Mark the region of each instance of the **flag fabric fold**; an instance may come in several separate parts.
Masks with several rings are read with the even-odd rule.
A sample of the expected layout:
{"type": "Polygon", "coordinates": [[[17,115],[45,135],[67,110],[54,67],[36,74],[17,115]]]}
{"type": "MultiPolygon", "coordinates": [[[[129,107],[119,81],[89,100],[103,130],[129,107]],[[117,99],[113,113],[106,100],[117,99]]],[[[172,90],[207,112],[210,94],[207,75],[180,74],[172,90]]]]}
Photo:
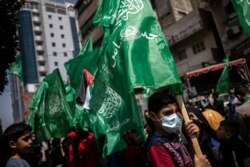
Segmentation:
{"type": "Polygon", "coordinates": [[[248,0],[232,0],[233,5],[236,12],[238,16],[239,20],[240,23],[245,32],[249,35],[250,35],[250,4],[248,0]]]}
{"type": "Polygon", "coordinates": [[[230,88],[230,84],[229,71],[230,66],[229,65],[229,55],[226,55],[225,59],[224,60],[225,65],[221,75],[217,83],[215,91],[220,94],[221,93],[228,93],[230,88]]]}
{"type": "Polygon", "coordinates": [[[129,91],[129,86],[126,78],[110,68],[111,64],[108,59],[108,55],[103,55],[101,54],[98,66],[99,67],[94,79],[91,90],[90,106],[89,113],[90,122],[90,126],[95,135],[97,139],[103,143],[102,148],[103,155],[107,156],[115,152],[120,151],[126,148],[126,143],[124,140],[123,135],[129,130],[133,129],[137,132],[143,142],[145,138],[144,129],[142,121],[140,112],[136,102],[134,91],[129,91]]]}
{"type": "Polygon", "coordinates": [[[37,140],[40,141],[47,140],[53,137],[58,138],[65,137],[69,131],[73,121],[73,113],[66,99],[66,94],[64,85],[62,81],[60,73],[58,69],[56,69],[50,74],[46,76],[40,86],[36,92],[33,96],[31,102],[29,106],[30,112],[27,119],[27,123],[31,125],[35,132],[37,140]]]}
{"type": "Polygon", "coordinates": [[[125,68],[125,74],[129,78],[129,82],[131,85],[130,89],[139,86],[147,87],[156,89],[161,87],[170,86],[175,94],[182,94],[182,84],[178,74],[177,73],[174,61],[165,38],[162,32],[156,16],[148,0],[137,0],[133,1],[125,0],[114,1],[110,0],[102,0],[94,20],[95,24],[104,26],[107,39],[104,40],[106,48],[105,52],[110,56],[112,68],[116,68],[119,72],[119,67],[125,68]],[[111,2],[113,5],[108,7],[111,2]]]}

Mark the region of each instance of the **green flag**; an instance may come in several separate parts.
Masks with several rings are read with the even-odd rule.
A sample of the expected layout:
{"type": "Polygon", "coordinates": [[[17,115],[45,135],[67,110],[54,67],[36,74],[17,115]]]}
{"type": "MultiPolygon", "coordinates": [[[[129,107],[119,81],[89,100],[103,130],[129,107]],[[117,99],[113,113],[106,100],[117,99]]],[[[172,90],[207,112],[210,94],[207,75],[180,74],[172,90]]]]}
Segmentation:
{"type": "Polygon", "coordinates": [[[228,93],[230,88],[230,84],[229,71],[229,55],[226,55],[225,59],[224,60],[225,65],[222,73],[218,81],[216,86],[216,90],[215,91],[220,94],[221,93],[228,93]]]}
{"type": "Polygon", "coordinates": [[[86,43],[84,47],[81,50],[79,54],[79,55],[65,63],[64,65],[66,69],[70,79],[70,82],[71,86],[75,89],[76,93],[80,85],[81,79],[82,70],[87,67],[90,71],[95,70],[97,69],[96,64],[96,60],[91,60],[94,58],[98,58],[94,56],[87,56],[93,53],[91,52],[98,52],[98,50],[93,51],[92,43],[92,39],[90,38],[86,43]]]}
{"type": "Polygon", "coordinates": [[[148,0],[138,0],[134,1],[122,0],[102,0],[94,18],[94,23],[105,27],[106,34],[108,38],[105,45],[106,47],[105,53],[110,56],[110,62],[113,68],[119,70],[120,67],[125,68],[124,73],[129,79],[128,81],[131,85],[130,89],[131,89],[137,86],[142,86],[155,89],[166,86],[172,87],[175,94],[182,94],[182,84],[178,74],[177,73],[174,61],[165,38],[162,32],[156,16],[148,0]]]}
{"type": "Polygon", "coordinates": [[[22,66],[21,55],[17,55],[19,56],[16,56],[15,63],[14,61],[11,65],[10,63],[9,72],[10,73],[14,75],[17,75],[21,81],[22,79],[23,81],[23,75],[22,66]]]}
{"type": "Polygon", "coordinates": [[[76,95],[75,90],[70,86],[72,85],[68,84],[65,86],[66,95],[65,98],[66,100],[69,104],[72,111],[76,110],[75,109],[75,99],[76,95]]]}
{"type": "Polygon", "coordinates": [[[233,5],[236,12],[238,16],[239,20],[240,23],[245,32],[249,35],[250,35],[250,4],[249,0],[232,0],[233,5]]]}
{"type": "Polygon", "coordinates": [[[47,75],[36,92],[33,96],[29,107],[30,111],[27,121],[33,128],[35,132],[37,140],[41,141],[49,139],[52,137],[56,138],[60,138],[66,136],[72,125],[73,119],[73,114],[71,110],[70,106],[66,100],[65,96],[66,94],[64,86],[58,68],[51,73],[52,74],[47,75]]]}
{"type": "Polygon", "coordinates": [[[112,68],[107,55],[101,55],[98,65],[98,71],[95,76],[94,82],[91,86],[91,91],[90,108],[88,112],[90,120],[91,128],[95,135],[97,139],[103,143],[102,147],[103,155],[106,156],[118,151],[120,151],[126,148],[126,144],[123,138],[124,133],[128,131],[133,129],[137,131],[141,139],[144,140],[145,138],[144,130],[140,113],[139,109],[136,102],[134,92],[132,91],[129,92],[129,87],[128,82],[126,76],[121,75],[122,71],[117,71],[112,68]]]}

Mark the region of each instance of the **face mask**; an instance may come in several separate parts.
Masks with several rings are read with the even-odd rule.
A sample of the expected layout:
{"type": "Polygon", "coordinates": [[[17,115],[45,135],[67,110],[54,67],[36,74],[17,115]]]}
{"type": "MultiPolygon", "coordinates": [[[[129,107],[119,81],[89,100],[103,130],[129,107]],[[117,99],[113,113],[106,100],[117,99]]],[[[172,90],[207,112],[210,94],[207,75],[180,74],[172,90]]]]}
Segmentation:
{"type": "Polygon", "coordinates": [[[166,132],[171,133],[175,133],[179,134],[181,132],[182,126],[182,120],[178,114],[174,113],[168,116],[164,116],[160,121],[163,128],[166,132]]]}

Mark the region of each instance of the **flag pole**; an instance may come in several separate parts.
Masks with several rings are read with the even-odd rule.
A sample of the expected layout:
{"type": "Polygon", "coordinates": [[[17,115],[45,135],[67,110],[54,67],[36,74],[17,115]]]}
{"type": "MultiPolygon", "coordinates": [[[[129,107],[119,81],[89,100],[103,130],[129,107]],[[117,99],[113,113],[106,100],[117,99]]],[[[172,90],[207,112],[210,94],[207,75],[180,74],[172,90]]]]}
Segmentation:
{"type": "MultiPolygon", "coordinates": [[[[185,106],[181,95],[177,95],[176,98],[181,110],[182,115],[184,119],[184,122],[186,122],[190,121],[190,119],[186,110],[186,107],[185,106]]],[[[192,145],[194,149],[195,153],[199,159],[200,157],[201,159],[202,154],[201,150],[197,137],[193,136],[189,137],[191,138],[192,145]]]]}

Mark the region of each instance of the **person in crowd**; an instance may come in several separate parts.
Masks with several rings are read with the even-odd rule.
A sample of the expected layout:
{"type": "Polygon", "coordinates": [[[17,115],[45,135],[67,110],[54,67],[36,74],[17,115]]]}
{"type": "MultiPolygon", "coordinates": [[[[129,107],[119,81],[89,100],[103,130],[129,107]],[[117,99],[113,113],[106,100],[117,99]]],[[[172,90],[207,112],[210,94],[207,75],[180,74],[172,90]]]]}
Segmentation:
{"type": "Polygon", "coordinates": [[[226,104],[225,109],[225,119],[234,120],[236,119],[235,113],[236,109],[236,107],[240,105],[241,103],[238,98],[235,94],[235,88],[231,86],[229,91],[228,104],[226,104]]]}
{"type": "Polygon", "coordinates": [[[69,167],[74,167],[76,162],[76,152],[75,154],[76,150],[75,152],[74,147],[76,147],[74,143],[75,143],[74,141],[76,140],[76,136],[77,136],[76,132],[74,128],[72,128],[70,132],[67,134],[68,144],[68,152],[67,150],[68,156],[68,161],[69,167]]]}
{"type": "Polygon", "coordinates": [[[8,153],[9,158],[7,162],[6,167],[30,167],[29,163],[24,159],[25,155],[27,155],[29,152],[31,148],[32,144],[32,139],[31,141],[32,135],[32,127],[22,122],[20,123],[18,123],[10,125],[4,132],[4,139],[9,152],[8,153]]]}
{"type": "Polygon", "coordinates": [[[229,95],[228,99],[229,103],[235,106],[237,106],[241,104],[241,103],[238,97],[236,96],[235,91],[235,87],[231,87],[229,91],[229,95]]]}
{"type": "MultiPolygon", "coordinates": [[[[205,130],[201,129],[200,128],[199,143],[203,154],[204,153],[207,157],[212,166],[217,166],[218,162],[217,155],[217,147],[215,147],[214,142],[214,140],[209,136],[205,130]]],[[[198,109],[188,106],[186,106],[186,109],[189,115],[195,114],[201,121],[209,126],[216,124],[217,124],[218,119],[213,119],[217,116],[212,113],[210,113],[209,110],[205,110],[211,107],[208,106],[212,106],[208,103],[203,103],[201,106],[201,111],[198,109]],[[217,122],[213,124],[213,120],[217,122]]],[[[218,111],[217,114],[219,114],[218,111]]],[[[218,124],[219,126],[219,121],[218,124]]]]}
{"type": "MultiPolygon", "coordinates": [[[[147,155],[150,166],[155,167],[165,166],[170,167],[180,167],[178,166],[186,167],[190,167],[194,166],[193,161],[186,147],[183,143],[181,139],[182,127],[182,117],[178,112],[178,108],[177,103],[175,99],[169,92],[163,91],[159,91],[150,96],[148,102],[148,107],[147,120],[150,126],[153,131],[153,135],[149,136],[147,147],[147,155]]],[[[198,137],[199,133],[199,129],[193,122],[188,122],[185,126],[188,134],[191,136],[194,135],[198,137]]]]}
{"type": "Polygon", "coordinates": [[[219,112],[222,116],[225,116],[224,103],[224,99],[220,97],[218,93],[214,92],[213,95],[214,100],[213,107],[214,110],[219,112]]]}
{"type": "Polygon", "coordinates": [[[78,162],[79,162],[77,166],[80,167],[89,167],[87,166],[94,167],[100,167],[101,165],[100,160],[100,156],[97,144],[94,139],[94,134],[90,132],[84,130],[80,130],[78,133],[79,142],[78,147],[78,162]]]}
{"type": "Polygon", "coordinates": [[[249,167],[249,163],[248,165],[249,159],[250,151],[248,147],[245,145],[243,141],[238,138],[239,134],[239,128],[240,130],[239,124],[235,121],[229,120],[225,120],[221,121],[219,128],[215,130],[205,124],[196,117],[194,115],[190,117],[203,129],[212,137],[218,141],[220,143],[218,156],[219,158],[219,167],[249,167]]]}
{"type": "Polygon", "coordinates": [[[47,141],[43,141],[41,144],[40,153],[40,159],[38,163],[37,167],[48,167],[49,163],[49,157],[48,153],[49,155],[48,151],[49,152],[47,143],[45,142],[47,141]]]}
{"type": "Polygon", "coordinates": [[[52,147],[50,151],[49,152],[49,158],[50,156],[49,165],[51,167],[59,166],[63,167],[66,166],[66,160],[64,156],[63,156],[61,144],[61,139],[57,138],[53,138],[52,143],[52,147]]]}
{"type": "Polygon", "coordinates": [[[127,132],[123,134],[123,136],[128,146],[127,147],[124,151],[123,154],[123,158],[124,166],[127,167],[145,167],[147,164],[147,160],[145,152],[143,148],[143,146],[136,131],[135,130],[131,130],[127,132]]]}
{"type": "Polygon", "coordinates": [[[242,104],[236,108],[236,120],[239,122],[240,126],[240,134],[244,141],[249,145],[250,145],[250,91],[248,87],[249,86],[244,85],[240,85],[235,88],[235,93],[237,97],[238,97],[242,104]]]}
{"type": "MultiPolygon", "coordinates": [[[[202,105],[202,114],[205,118],[209,125],[212,129],[217,130],[219,128],[220,122],[224,120],[225,118],[217,111],[211,108],[214,108],[208,103],[204,104],[206,105],[202,105]]],[[[199,119],[199,116],[195,114],[199,119]]],[[[202,121],[204,122],[203,119],[202,121]]]]}

